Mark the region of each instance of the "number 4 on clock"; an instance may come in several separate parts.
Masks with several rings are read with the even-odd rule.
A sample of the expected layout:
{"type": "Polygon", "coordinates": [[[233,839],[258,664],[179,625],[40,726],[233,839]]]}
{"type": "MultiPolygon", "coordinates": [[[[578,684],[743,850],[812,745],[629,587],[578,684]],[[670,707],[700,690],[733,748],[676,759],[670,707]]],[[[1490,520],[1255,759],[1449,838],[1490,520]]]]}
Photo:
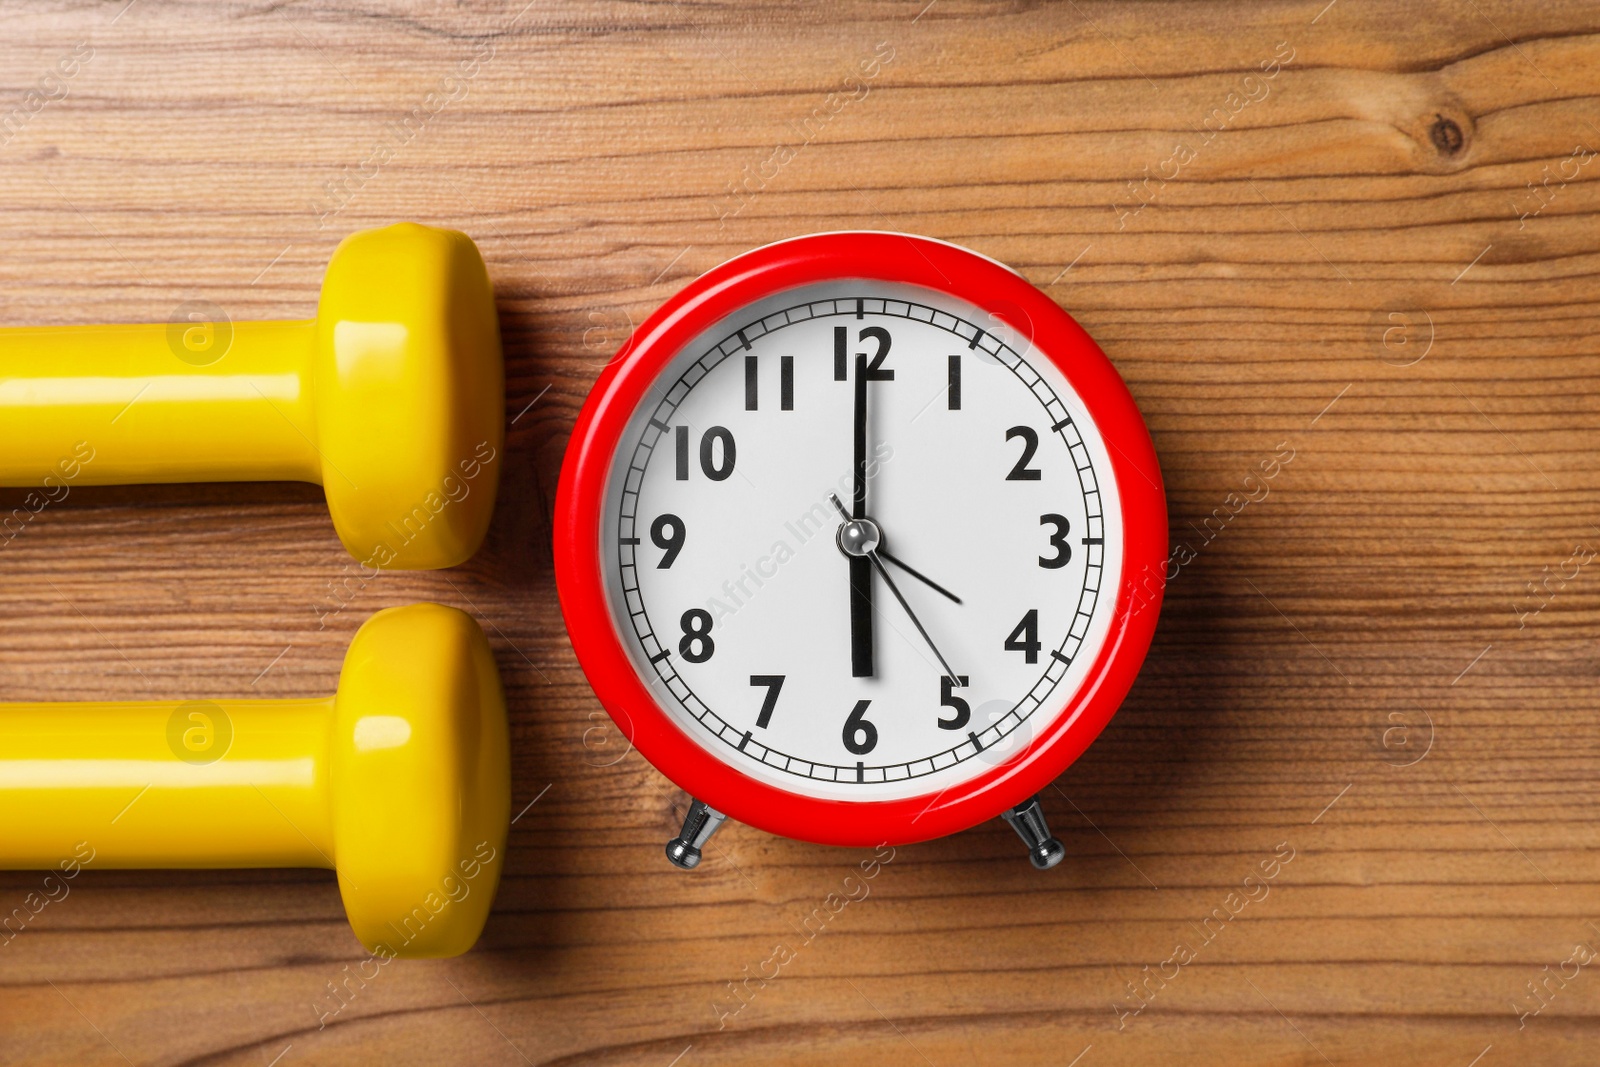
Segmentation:
{"type": "Polygon", "coordinates": [[[1025,653],[1025,662],[1029,664],[1038,663],[1038,654],[1042,646],[1038,638],[1038,609],[1030,609],[1007,637],[1003,646],[1006,651],[1019,651],[1025,653]]]}

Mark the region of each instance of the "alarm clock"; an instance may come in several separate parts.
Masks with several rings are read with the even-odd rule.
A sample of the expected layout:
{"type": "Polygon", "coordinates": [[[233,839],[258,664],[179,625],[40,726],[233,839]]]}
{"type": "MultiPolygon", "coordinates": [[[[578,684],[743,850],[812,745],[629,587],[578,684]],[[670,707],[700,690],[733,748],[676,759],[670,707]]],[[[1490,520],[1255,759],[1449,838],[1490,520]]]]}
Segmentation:
{"type": "Polygon", "coordinates": [[[1161,475],[1149,433],[1125,384],[1091,337],[1047,296],[1007,266],[946,242],[894,232],[837,232],[790,239],[740,255],[689,284],[638,328],[600,375],[579,415],[564,459],[554,524],[556,581],[573,648],[600,702],[637,751],[692,798],[681,833],[665,849],[673,863],[689,869],[725,817],[792,838],[833,845],[903,844],[953,833],[1000,815],[1019,832],[1036,867],[1053,867],[1064,851],[1049,831],[1038,796],[1103,730],[1131,686],[1153,636],[1167,560],[1167,521],[1161,475]]]}

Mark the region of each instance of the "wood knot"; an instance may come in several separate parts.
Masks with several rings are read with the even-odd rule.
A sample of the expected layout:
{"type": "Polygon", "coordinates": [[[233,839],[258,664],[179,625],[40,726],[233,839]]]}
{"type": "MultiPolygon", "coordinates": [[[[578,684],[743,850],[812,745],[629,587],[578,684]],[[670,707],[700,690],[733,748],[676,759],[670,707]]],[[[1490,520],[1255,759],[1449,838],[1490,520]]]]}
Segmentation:
{"type": "Polygon", "coordinates": [[[1428,130],[1430,140],[1437,151],[1444,156],[1454,156],[1462,149],[1465,139],[1462,129],[1456,121],[1436,113],[1435,120],[1428,130]]]}
{"type": "Polygon", "coordinates": [[[1458,171],[1469,165],[1470,158],[1475,154],[1476,130],[1471,113],[1456,100],[1445,94],[1434,93],[1431,100],[1412,110],[1408,109],[1409,116],[1397,124],[1413,141],[1412,159],[1421,172],[1444,174],[1458,171]]]}

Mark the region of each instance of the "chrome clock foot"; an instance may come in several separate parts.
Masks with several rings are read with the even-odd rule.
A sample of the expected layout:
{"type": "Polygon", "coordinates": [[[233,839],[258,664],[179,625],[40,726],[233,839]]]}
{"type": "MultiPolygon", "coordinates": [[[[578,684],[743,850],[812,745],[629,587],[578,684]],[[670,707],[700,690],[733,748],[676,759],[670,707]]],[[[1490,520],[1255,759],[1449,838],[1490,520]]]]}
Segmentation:
{"type": "Polygon", "coordinates": [[[667,857],[675,866],[688,871],[698,866],[702,857],[702,849],[727,817],[699,800],[691,798],[691,803],[678,837],[670,841],[665,848],[667,857]]]}
{"type": "Polygon", "coordinates": [[[1064,847],[1058,839],[1051,835],[1037,796],[1001,814],[1003,819],[1012,826],[1027,847],[1030,861],[1037,869],[1046,870],[1056,866],[1064,856],[1064,847]]]}

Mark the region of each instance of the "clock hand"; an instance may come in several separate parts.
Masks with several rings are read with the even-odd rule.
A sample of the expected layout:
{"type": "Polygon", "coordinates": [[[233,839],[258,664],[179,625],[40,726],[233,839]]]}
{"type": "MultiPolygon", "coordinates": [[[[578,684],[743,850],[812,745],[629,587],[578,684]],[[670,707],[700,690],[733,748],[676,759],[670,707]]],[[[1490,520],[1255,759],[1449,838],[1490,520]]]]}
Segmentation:
{"type": "Polygon", "coordinates": [[[845,520],[841,530],[841,545],[852,559],[865,559],[875,568],[944,669],[953,686],[960,686],[958,677],[892,579],[877,548],[880,538],[877,526],[869,519],[852,519],[837,496],[830,493],[829,498],[845,520]]]}
{"type": "Polygon", "coordinates": [[[855,366],[853,423],[853,511],[849,517],[857,520],[866,518],[867,418],[867,359],[865,353],[856,355],[855,366]]]}
{"type": "MultiPolygon", "coordinates": [[[[852,677],[870,677],[874,675],[872,564],[865,556],[849,555],[852,677]]],[[[853,496],[854,518],[865,519],[867,452],[867,362],[865,352],[857,355],[855,363],[853,414],[853,496]]]]}
{"type": "Polygon", "coordinates": [[[880,545],[876,552],[883,560],[894,565],[958,605],[964,603],[959,597],[891,554],[880,545]]]}
{"type": "Polygon", "coordinates": [[[885,582],[931,650],[944,668],[947,677],[953,686],[959,687],[961,684],[957,676],[891,578],[877,551],[870,551],[867,556],[885,582]]]}

